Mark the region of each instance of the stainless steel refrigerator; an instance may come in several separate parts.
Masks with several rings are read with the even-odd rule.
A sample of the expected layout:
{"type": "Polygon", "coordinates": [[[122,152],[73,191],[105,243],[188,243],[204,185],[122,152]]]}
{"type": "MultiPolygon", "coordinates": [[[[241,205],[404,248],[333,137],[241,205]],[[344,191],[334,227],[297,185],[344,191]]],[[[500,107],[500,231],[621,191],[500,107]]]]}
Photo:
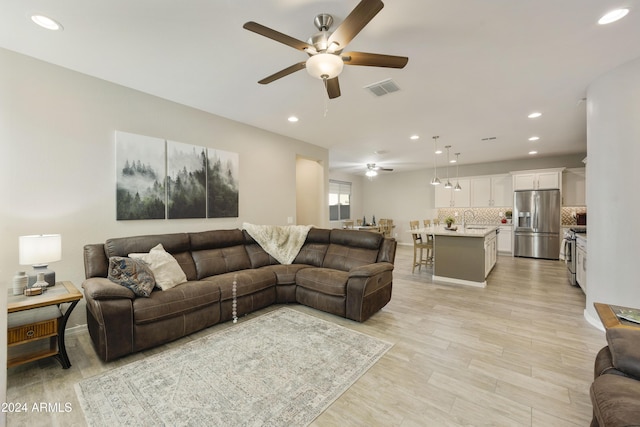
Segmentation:
{"type": "Polygon", "coordinates": [[[560,244],[560,223],[561,199],[559,190],[519,190],[514,192],[514,256],[559,260],[560,244]]]}

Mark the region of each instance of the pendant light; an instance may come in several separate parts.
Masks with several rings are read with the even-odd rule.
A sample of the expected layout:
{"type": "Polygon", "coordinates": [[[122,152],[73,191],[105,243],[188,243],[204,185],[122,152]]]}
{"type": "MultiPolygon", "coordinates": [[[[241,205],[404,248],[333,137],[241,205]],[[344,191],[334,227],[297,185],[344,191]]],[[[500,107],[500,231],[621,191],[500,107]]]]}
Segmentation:
{"type": "Polygon", "coordinates": [[[449,145],[445,146],[445,147],[447,151],[447,181],[443,187],[449,189],[453,187],[449,179],[449,162],[450,164],[449,158],[449,154],[451,146],[449,145]]]}
{"type": "Polygon", "coordinates": [[[454,191],[461,191],[462,189],[462,188],[459,183],[459,166],[458,155],[459,157],[460,153],[455,153],[456,159],[456,180],[457,182],[454,188],[454,191]]]}
{"type": "Polygon", "coordinates": [[[441,184],[441,182],[437,176],[437,167],[436,158],[437,144],[437,140],[440,136],[433,136],[434,142],[434,178],[430,181],[431,185],[437,185],[441,184]]]}

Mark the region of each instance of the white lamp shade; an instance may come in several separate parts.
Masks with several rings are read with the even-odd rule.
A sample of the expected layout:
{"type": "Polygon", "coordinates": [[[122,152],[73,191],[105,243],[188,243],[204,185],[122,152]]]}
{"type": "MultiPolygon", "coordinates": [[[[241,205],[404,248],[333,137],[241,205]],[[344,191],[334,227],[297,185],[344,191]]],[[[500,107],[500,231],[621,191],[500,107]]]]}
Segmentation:
{"type": "Polygon", "coordinates": [[[24,265],[45,265],[48,263],[61,260],[61,234],[51,234],[49,235],[41,235],[19,236],[19,264],[24,265]]]}
{"type": "Polygon", "coordinates": [[[343,69],[344,63],[341,57],[335,54],[323,53],[319,53],[309,58],[306,62],[306,68],[309,74],[314,77],[320,79],[330,79],[339,75],[343,69]]]}

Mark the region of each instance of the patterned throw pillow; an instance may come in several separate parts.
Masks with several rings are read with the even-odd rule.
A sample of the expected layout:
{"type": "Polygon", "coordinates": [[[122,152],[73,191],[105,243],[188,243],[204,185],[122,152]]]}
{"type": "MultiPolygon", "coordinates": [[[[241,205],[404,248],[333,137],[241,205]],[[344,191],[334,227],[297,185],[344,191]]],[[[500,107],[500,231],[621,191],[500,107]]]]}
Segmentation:
{"type": "Polygon", "coordinates": [[[128,254],[129,257],[144,261],[149,267],[153,273],[157,285],[160,289],[165,290],[169,289],[179,284],[187,281],[186,275],[174,257],[170,253],[166,252],[162,244],[159,244],[151,249],[149,253],[132,253],[128,254]]]}
{"type": "Polygon", "coordinates": [[[149,297],[155,285],[155,279],[149,267],[143,261],[131,258],[117,256],[109,258],[109,264],[108,279],[131,290],[138,296],[149,297]]]}

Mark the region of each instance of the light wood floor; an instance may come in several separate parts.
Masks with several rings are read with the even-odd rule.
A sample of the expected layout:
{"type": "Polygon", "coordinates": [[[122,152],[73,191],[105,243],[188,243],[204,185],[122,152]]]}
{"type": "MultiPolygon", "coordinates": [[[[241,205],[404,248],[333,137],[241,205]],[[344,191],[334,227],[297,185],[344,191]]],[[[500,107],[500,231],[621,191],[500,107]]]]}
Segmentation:
{"type": "MultiPolygon", "coordinates": [[[[429,270],[411,274],[412,247],[398,247],[392,301],[363,325],[297,305],[293,308],[394,343],[393,348],[314,422],[312,426],[588,426],[591,418],[589,391],[595,354],[606,343],[604,333],[589,325],[583,317],[585,297],[581,290],[568,285],[564,263],[557,261],[535,260],[500,256],[485,289],[434,284],[429,270]]],[[[57,361],[50,359],[8,369],[7,402],[27,402],[30,406],[36,402],[71,404],[71,412],[8,414],[8,426],[84,426],[85,422],[73,386],[77,381],[230,326],[227,322],[157,349],[104,364],[97,359],[85,330],[67,335],[67,347],[72,367],[63,371],[57,361]]]]}

